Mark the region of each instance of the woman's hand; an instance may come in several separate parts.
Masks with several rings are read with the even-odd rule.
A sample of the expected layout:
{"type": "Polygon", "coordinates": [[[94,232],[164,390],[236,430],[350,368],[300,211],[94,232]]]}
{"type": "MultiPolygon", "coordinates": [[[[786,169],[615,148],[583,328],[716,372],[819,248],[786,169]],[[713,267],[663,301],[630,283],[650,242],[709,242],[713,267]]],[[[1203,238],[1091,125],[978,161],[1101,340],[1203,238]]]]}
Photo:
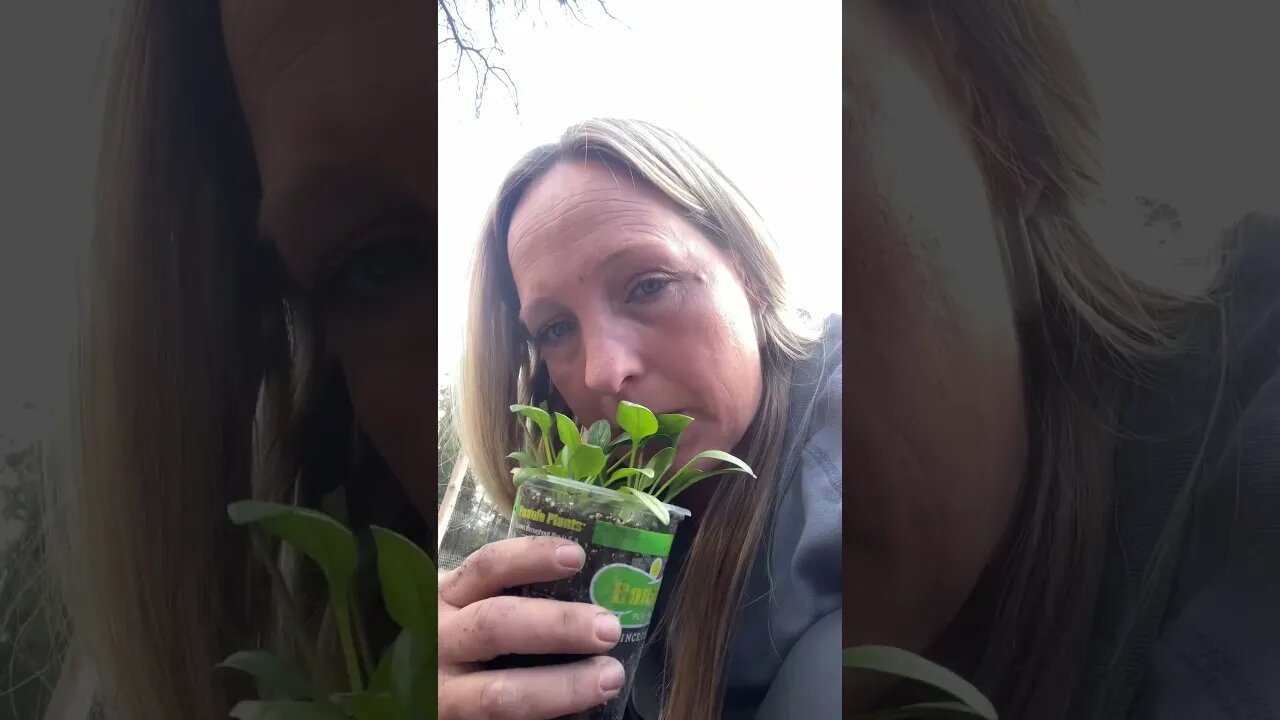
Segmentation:
{"type": "Polygon", "coordinates": [[[582,548],[572,541],[549,537],[522,537],[491,543],[471,555],[461,566],[440,576],[438,638],[439,664],[438,707],[440,720],[548,720],[601,705],[616,695],[623,684],[623,667],[613,657],[591,657],[571,664],[534,668],[486,670],[479,664],[503,655],[560,653],[594,655],[607,652],[619,641],[621,630],[618,618],[594,605],[498,595],[504,588],[565,578],[579,572],[586,559],[582,548]]]}

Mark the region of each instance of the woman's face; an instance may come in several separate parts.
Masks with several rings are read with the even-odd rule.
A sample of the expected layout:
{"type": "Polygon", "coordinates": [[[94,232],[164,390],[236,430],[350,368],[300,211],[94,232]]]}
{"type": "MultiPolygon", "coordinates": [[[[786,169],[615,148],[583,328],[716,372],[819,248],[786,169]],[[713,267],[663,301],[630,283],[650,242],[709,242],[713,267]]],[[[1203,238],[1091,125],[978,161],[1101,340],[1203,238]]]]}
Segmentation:
{"type": "Polygon", "coordinates": [[[919,651],[929,645],[966,600],[1007,525],[1025,464],[1022,382],[1014,312],[980,167],[965,133],[967,109],[954,105],[920,38],[905,38],[884,14],[881,3],[857,0],[845,4],[846,93],[855,130],[844,141],[845,377],[849,387],[845,402],[845,643],[892,643],[919,651]]]}
{"type": "Polygon", "coordinates": [[[545,362],[553,383],[581,424],[613,419],[620,400],[643,404],[658,413],[682,413],[696,418],[682,437],[676,460],[680,464],[704,449],[732,449],[747,429],[759,405],[762,385],[759,343],[743,279],[728,256],[685,219],[668,198],[632,177],[595,161],[558,162],[529,186],[514,210],[507,238],[508,258],[519,297],[521,320],[545,362]]]}
{"type": "Polygon", "coordinates": [[[430,263],[422,255],[436,235],[434,47],[422,37],[434,24],[434,9],[418,0],[222,0],[226,48],[254,146],[263,189],[260,223],[264,234],[272,238],[292,276],[323,305],[330,344],[341,364],[354,408],[363,427],[404,485],[421,513],[428,517],[435,496],[436,450],[429,434],[436,421],[434,297],[430,263]]]}

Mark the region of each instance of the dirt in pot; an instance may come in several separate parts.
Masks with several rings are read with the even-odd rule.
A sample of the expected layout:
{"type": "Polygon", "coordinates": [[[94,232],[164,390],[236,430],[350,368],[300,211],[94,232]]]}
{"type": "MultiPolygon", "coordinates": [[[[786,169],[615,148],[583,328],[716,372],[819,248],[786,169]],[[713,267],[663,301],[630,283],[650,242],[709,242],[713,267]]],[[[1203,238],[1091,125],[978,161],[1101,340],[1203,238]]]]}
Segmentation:
{"type": "MultiPolygon", "coordinates": [[[[623,626],[621,640],[609,654],[623,664],[627,680],[621,692],[606,706],[560,720],[616,720],[623,715],[660,586],[675,523],[666,533],[654,531],[661,523],[633,504],[608,504],[588,495],[558,489],[527,487],[522,490],[514,512],[510,536],[550,535],[574,540],[585,549],[586,559],[583,570],[568,579],[508,589],[508,595],[597,604],[617,614],[623,626]]],[[[513,655],[497,658],[488,665],[494,669],[542,666],[574,662],[585,656],[559,655],[513,655]]]]}

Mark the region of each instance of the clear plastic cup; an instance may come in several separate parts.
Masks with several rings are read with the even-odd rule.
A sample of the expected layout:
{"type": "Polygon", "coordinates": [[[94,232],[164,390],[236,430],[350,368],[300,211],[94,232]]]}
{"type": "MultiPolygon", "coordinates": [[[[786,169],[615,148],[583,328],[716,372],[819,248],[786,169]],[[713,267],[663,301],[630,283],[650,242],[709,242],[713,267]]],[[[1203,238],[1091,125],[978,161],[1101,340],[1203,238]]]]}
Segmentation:
{"type": "MultiPolygon", "coordinates": [[[[586,561],[582,571],[567,579],[510,589],[513,594],[566,601],[594,603],[618,616],[622,626],[622,639],[609,654],[621,662],[626,672],[625,686],[608,705],[569,717],[564,720],[620,720],[623,716],[661,583],[666,562],[678,525],[691,514],[684,508],[666,505],[670,518],[666,524],[636,497],[609,489],[556,477],[528,479],[518,490],[508,537],[547,535],[574,540],[585,549],[586,561]]],[[[578,656],[544,655],[504,658],[506,667],[547,665],[575,661],[578,656]]]]}

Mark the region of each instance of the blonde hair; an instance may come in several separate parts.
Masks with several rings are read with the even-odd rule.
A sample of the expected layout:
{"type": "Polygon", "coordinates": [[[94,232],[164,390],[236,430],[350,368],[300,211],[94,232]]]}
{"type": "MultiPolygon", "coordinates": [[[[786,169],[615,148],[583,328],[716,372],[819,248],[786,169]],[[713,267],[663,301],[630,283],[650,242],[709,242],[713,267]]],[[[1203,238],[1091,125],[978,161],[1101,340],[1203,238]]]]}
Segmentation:
{"type": "Polygon", "coordinates": [[[743,274],[762,343],[763,399],[750,429],[735,450],[759,473],[752,483],[724,482],[716,491],[682,573],[670,618],[669,656],[674,668],[663,717],[672,720],[697,720],[719,716],[726,649],[742,591],[762,537],[773,496],[787,422],[793,366],[809,351],[813,337],[787,307],[781,269],[761,220],[744,196],[703,153],[673,132],[636,120],[594,119],[569,127],[556,144],[533,149],[514,166],[502,183],[487,217],[474,261],[457,411],[464,451],[486,493],[509,512],[515,494],[505,453],[526,442],[509,408],[512,403],[557,402],[545,370],[518,323],[519,304],[507,259],[507,236],[512,214],[528,186],[557,163],[592,158],[659,190],[713,242],[726,251],[743,274]]]}
{"type": "MultiPolygon", "coordinates": [[[[249,534],[228,521],[227,504],[248,497],[318,507],[330,496],[357,531],[372,522],[425,538],[425,520],[415,517],[402,490],[359,429],[335,360],[324,352],[323,330],[306,305],[291,295],[274,249],[259,239],[257,220],[260,190],[255,158],[227,64],[217,2],[179,3],[133,0],[121,8],[119,37],[109,82],[99,172],[96,227],[89,251],[74,419],[78,460],[50,486],[51,505],[61,513],[51,543],[73,626],[98,670],[103,706],[125,718],[225,719],[233,703],[254,690],[247,678],[213,667],[235,650],[267,646],[294,657],[321,680],[340,672],[322,576],[277,546],[252,547],[249,534]],[[319,653],[308,653],[294,640],[300,632],[320,638],[319,653]],[[271,558],[283,571],[269,574],[255,558],[271,558]]],[[[363,646],[382,647],[390,630],[366,572],[357,584],[367,616],[355,618],[363,646]]]]}
{"type": "MultiPolygon", "coordinates": [[[[993,214],[1008,258],[1020,258],[1022,271],[1011,261],[1011,283],[1034,297],[1039,309],[1020,327],[1032,444],[1023,489],[1000,561],[992,566],[955,626],[985,631],[986,637],[959,640],[966,648],[943,660],[970,677],[993,699],[1002,716],[1052,720],[1068,713],[1084,665],[1105,557],[1115,449],[1123,402],[1155,365],[1184,351],[1194,319],[1214,305],[1222,264],[1207,256],[1199,286],[1179,289],[1141,281],[1119,269],[1088,229],[1086,217],[1104,198],[1098,179],[1096,116],[1086,75],[1058,19],[1044,0],[996,0],[977,2],[904,0],[880,4],[932,60],[957,106],[972,110],[964,123],[982,164],[993,214]]],[[[1149,571],[1168,561],[1167,541],[1149,571]]],[[[1104,239],[1125,241],[1121,233],[1104,239]]]]}

